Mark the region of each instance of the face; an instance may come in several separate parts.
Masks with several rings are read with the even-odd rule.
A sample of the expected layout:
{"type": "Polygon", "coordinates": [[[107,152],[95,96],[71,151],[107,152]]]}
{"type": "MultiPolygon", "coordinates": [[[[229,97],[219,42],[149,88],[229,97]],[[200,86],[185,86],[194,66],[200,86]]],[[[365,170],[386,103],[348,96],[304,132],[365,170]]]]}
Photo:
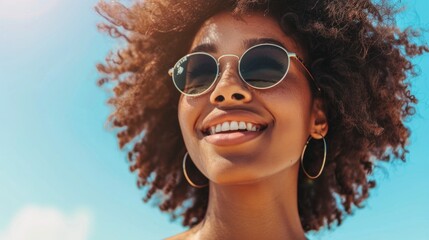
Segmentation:
{"type": "Polygon", "coordinates": [[[298,166],[300,155],[308,137],[315,129],[319,111],[316,107],[311,95],[310,84],[303,68],[299,65],[298,60],[292,58],[288,74],[280,83],[272,88],[262,90],[254,89],[241,80],[238,70],[238,59],[230,54],[241,56],[250,46],[264,42],[277,42],[284,46],[289,52],[293,52],[302,57],[304,52],[295,40],[285,35],[276,21],[269,17],[258,14],[244,16],[239,20],[232,17],[230,13],[221,13],[207,20],[199,30],[194,39],[190,51],[205,51],[217,59],[222,56],[219,61],[220,65],[220,74],[216,81],[209,91],[199,96],[181,96],[178,105],[178,117],[185,144],[192,160],[197,167],[209,180],[218,184],[240,184],[258,181],[292,167],[298,166]],[[210,133],[210,129],[216,129],[225,125],[224,132],[210,133]],[[247,129],[227,130],[226,126],[235,129],[236,124],[240,127],[247,129]]]}

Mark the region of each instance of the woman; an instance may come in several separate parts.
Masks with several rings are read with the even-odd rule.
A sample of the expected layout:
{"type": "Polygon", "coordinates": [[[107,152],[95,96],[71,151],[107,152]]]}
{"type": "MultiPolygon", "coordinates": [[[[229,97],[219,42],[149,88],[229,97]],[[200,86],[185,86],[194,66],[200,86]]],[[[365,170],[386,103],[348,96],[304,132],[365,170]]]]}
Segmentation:
{"type": "Polygon", "coordinates": [[[410,132],[402,121],[413,112],[416,99],[410,92],[407,77],[414,74],[414,68],[408,59],[429,50],[410,41],[417,33],[409,29],[402,32],[393,24],[394,8],[386,3],[377,6],[369,1],[182,1],[153,1],[145,0],[128,8],[115,3],[100,3],[96,9],[113,24],[101,24],[99,28],[125,40],[126,46],[107,58],[107,63],[98,65],[99,71],[107,75],[98,82],[119,81],[114,90],[115,94],[109,101],[115,108],[108,121],[121,130],[118,134],[120,148],[129,147],[130,168],[139,174],[138,187],[149,186],[145,202],[157,193],[160,209],[183,219],[183,224],[191,229],[168,239],[305,239],[305,232],[340,222],[355,206],[360,207],[376,182],[370,175],[377,161],[405,160],[406,146],[410,132]]]}

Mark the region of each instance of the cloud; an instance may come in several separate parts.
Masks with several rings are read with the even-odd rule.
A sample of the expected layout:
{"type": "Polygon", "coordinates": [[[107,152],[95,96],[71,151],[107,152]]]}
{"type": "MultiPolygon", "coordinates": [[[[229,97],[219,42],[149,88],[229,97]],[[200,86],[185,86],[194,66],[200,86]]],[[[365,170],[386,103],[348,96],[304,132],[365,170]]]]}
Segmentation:
{"type": "Polygon", "coordinates": [[[0,240],[86,240],[88,237],[89,230],[92,217],[88,211],[82,209],[76,210],[68,216],[56,208],[35,206],[31,205],[32,206],[27,206],[18,211],[5,230],[0,232],[0,240]]]}
{"type": "Polygon", "coordinates": [[[8,0],[0,1],[0,19],[31,19],[42,15],[48,12],[56,6],[59,0],[12,0],[14,1],[8,0]]]}

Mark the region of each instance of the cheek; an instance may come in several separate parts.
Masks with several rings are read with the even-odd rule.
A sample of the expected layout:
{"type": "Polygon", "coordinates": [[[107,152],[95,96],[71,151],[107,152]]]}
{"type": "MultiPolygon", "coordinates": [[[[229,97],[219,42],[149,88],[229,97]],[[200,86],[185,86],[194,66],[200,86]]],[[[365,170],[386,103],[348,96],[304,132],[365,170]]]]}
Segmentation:
{"type": "Polygon", "coordinates": [[[190,125],[188,125],[192,122],[190,120],[191,114],[190,116],[191,110],[190,112],[191,109],[189,105],[181,98],[180,98],[178,106],[178,118],[180,127],[183,135],[188,135],[189,129],[190,129],[190,125]]]}
{"type": "Polygon", "coordinates": [[[184,97],[179,98],[178,109],[178,118],[180,127],[185,144],[188,150],[192,149],[192,146],[195,145],[194,142],[196,138],[195,126],[199,115],[197,106],[191,101],[193,100],[189,100],[184,97]]]}
{"type": "Polygon", "coordinates": [[[204,169],[206,169],[205,162],[201,159],[208,159],[208,153],[200,148],[199,139],[197,135],[196,125],[200,115],[200,111],[202,108],[198,101],[191,99],[189,100],[184,97],[179,100],[178,109],[178,115],[179,123],[186,149],[190,156],[191,160],[195,166],[200,170],[198,171],[205,173],[204,169]]]}
{"type": "Polygon", "coordinates": [[[300,156],[302,148],[310,133],[310,101],[310,96],[301,92],[291,91],[290,90],[286,92],[281,92],[278,94],[272,94],[269,102],[270,104],[271,113],[275,120],[275,128],[273,134],[273,138],[277,140],[273,142],[277,149],[283,149],[283,151],[290,153],[290,156],[300,156]]]}

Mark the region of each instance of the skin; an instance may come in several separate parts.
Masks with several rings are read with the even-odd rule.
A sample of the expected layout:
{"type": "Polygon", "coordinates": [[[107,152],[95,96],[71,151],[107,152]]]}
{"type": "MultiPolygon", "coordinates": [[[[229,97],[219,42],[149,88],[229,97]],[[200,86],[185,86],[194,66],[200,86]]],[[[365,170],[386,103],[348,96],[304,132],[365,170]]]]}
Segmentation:
{"type": "MultiPolygon", "coordinates": [[[[273,88],[262,90],[253,89],[241,80],[237,68],[237,57],[225,57],[220,60],[221,74],[214,86],[206,93],[198,97],[181,96],[178,105],[178,116],[183,137],[192,162],[209,181],[209,202],[207,212],[203,221],[189,230],[168,239],[306,239],[299,219],[297,197],[297,184],[301,152],[309,136],[320,140],[319,133],[325,136],[328,130],[326,116],[323,110],[323,102],[312,97],[309,81],[305,71],[297,60],[293,59],[288,74],[282,82],[273,88]],[[221,116],[221,120],[242,120],[266,124],[267,128],[256,137],[238,144],[212,144],[202,132],[202,129],[216,121],[214,116],[221,116]]],[[[221,13],[207,20],[196,34],[190,51],[201,45],[212,45],[208,52],[216,58],[224,54],[233,54],[241,56],[248,47],[243,45],[244,40],[266,38],[273,39],[281,43],[288,50],[305,59],[305,52],[295,40],[285,35],[275,20],[257,13],[245,16],[241,19],[236,19],[229,13],[221,13]]],[[[190,179],[196,179],[191,174],[190,179]]]]}

